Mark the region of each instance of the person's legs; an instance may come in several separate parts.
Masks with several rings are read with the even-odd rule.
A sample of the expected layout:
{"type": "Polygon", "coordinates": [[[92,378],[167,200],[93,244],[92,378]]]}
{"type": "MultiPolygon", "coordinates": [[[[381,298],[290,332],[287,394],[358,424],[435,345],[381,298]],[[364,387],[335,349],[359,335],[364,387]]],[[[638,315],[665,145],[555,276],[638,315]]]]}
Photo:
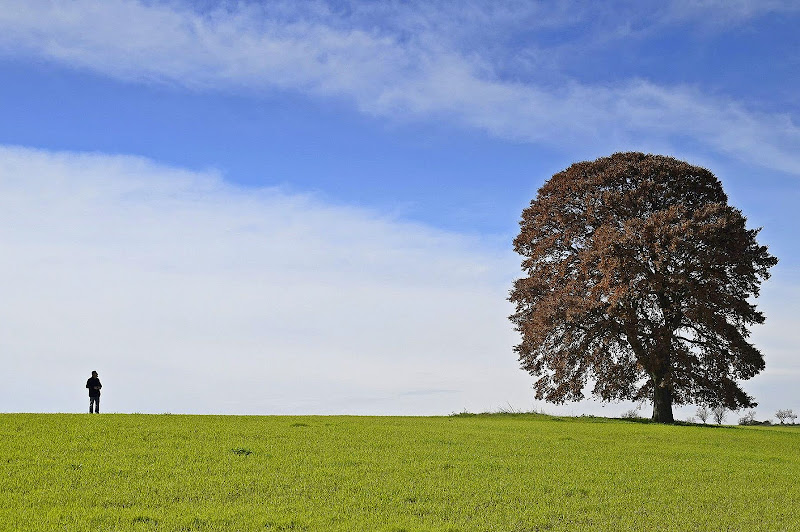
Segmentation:
{"type": "Polygon", "coordinates": [[[94,398],[90,396],[89,399],[89,413],[91,414],[93,413],[94,399],[94,398]]]}
{"type": "Polygon", "coordinates": [[[99,413],[99,397],[90,397],[89,413],[99,413]]]}

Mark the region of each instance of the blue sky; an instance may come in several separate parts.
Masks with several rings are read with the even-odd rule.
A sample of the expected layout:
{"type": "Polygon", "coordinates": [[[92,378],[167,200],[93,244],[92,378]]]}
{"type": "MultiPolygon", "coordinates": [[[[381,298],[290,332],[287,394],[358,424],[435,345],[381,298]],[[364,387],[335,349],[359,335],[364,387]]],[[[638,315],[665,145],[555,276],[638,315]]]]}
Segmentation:
{"type": "Polygon", "coordinates": [[[669,154],[712,169],[780,262],[759,301],[769,321],[753,333],[767,360],[767,371],[746,385],[761,403],[760,417],[798,405],[794,390],[800,371],[796,354],[800,256],[795,240],[800,171],[799,4],[779,1],[565,2],[184,2],[0,0],[0,171],[7,260],[1,278],[8,298],[1,331],[4,366],[40,375],[46,391],[9,387],[0,396],[6,411],[80,411],[82,375],[96,368],[106,380],[109,409],[148,412],[434,414],[512,406],[570,413],[619,413],[632,405],[584,403],[555,408],[532,401],[529,377],[517,369],[505,295],[519,268],[510,248],[519,215],[546,178],[572,163],[630,149],[669,154]]]}

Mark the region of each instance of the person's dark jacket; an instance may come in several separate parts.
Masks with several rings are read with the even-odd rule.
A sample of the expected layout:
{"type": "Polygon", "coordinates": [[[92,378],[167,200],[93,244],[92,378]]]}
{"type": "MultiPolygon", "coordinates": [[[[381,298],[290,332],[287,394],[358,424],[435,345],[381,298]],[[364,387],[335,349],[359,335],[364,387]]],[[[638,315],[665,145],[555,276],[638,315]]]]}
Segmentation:
{"type": "Polygon", "coordinates": [[[100,397],[100,389],[102,386],[98,377],[92,377],[87,380],[86,386],[89,390],[89,397],[100,397]]]}

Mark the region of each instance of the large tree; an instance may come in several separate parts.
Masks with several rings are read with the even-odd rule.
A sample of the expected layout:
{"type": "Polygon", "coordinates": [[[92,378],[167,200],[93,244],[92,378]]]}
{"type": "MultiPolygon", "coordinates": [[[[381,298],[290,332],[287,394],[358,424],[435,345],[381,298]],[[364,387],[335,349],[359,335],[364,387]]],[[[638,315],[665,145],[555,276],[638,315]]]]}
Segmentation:
{"type": "Polygon", "coordinates": [[[522,266],[525,276],[515,281],[509,298],[517,307],[510,318],[523,338],[516,348],[522,367],[537,379],[534,385],[537,398],[557,403],[582,399],[588,384],[593,383],[592,393],[605,401],[625,399],[653,401],[653,421],[673,422],[672,404],[702,404],[736,409],[757,404],[736,383],[754,376],[766,366],[761,352],[748,341],[750,325],[764,323],[764,317],[752,301],[777,259],[755,240],[760,229],[748,229],[741,211],[729,205],[720,182],[710,171],[669,157],[636,153],[619,153],[593,161],[576,163],[548,179],[522,214],[520,233],[514,241],[515,251],[523,256],[522,266]]]}

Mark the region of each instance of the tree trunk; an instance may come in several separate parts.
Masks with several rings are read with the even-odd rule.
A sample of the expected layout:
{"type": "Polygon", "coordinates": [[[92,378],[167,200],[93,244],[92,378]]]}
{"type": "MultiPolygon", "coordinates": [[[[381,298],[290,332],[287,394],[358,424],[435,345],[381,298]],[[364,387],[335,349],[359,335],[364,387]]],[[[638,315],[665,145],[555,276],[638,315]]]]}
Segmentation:
{"type": "Polygon", "coordinates": [[[663,379],[654,379],[654,386],[653,409],[652,421],[660,423],[674,423],[672,407],[673,400],[671,390],[664,382],[663,379]]]}

